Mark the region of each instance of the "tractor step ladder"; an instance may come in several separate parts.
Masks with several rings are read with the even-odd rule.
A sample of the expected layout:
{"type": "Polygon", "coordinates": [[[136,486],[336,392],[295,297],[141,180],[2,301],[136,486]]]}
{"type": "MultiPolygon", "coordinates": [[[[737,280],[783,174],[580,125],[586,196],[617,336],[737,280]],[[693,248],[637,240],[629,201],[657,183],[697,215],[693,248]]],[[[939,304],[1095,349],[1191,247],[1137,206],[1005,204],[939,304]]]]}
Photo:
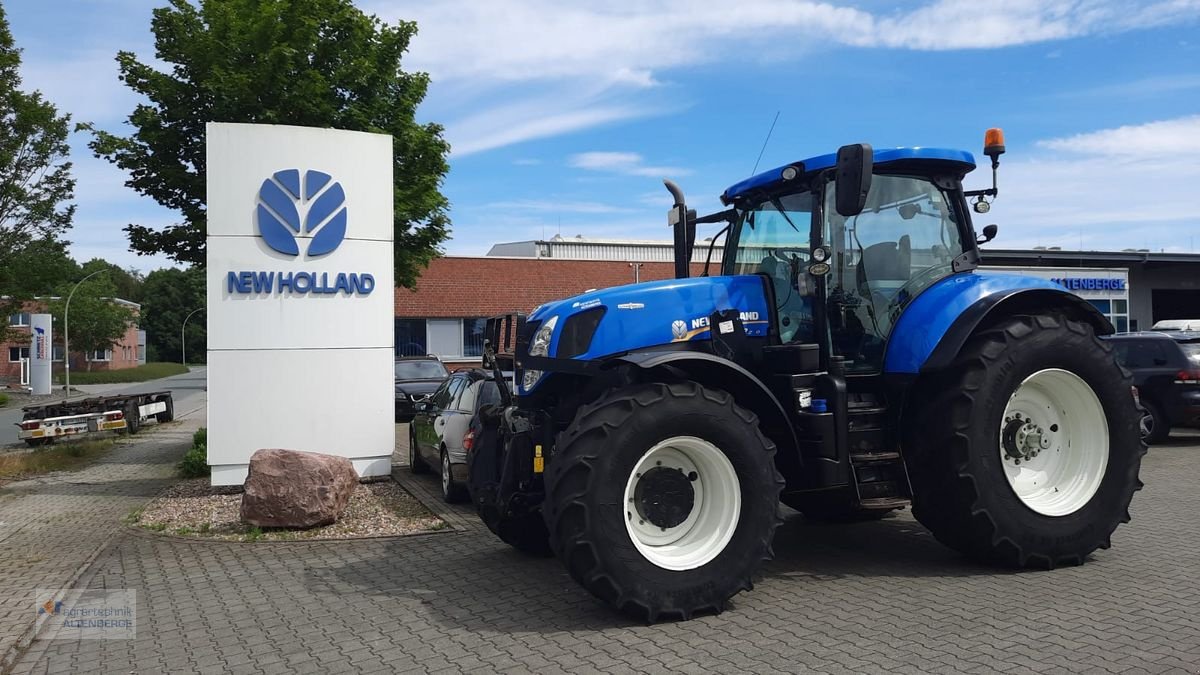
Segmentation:
{"type": "Polygon", "coordinates": [[[878,407],[852,406],[848,412],[850,456],[851,471],[860,507],[869,510],[889,510],[911,505],[912,490],[903,458],[899,452],[884,447],[884,428],[887,418],[886,408],[878,407]]]}

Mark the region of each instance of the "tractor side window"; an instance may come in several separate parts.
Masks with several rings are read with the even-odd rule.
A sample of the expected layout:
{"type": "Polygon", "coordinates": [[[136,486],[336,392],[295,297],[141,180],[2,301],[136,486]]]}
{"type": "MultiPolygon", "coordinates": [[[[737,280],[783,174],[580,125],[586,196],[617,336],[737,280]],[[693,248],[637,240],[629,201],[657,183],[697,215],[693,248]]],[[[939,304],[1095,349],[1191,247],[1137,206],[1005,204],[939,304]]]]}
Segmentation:
{"type": "Polygon", "coordinates": [[[847,218],[838,215],[835,208],[836,195],[832,183],[826,193],[826,241],[830,244],[833,264],[829,284],[829,299],[834,353],[845,357],[851,370],[873,372],[881,369],[885,347],[893,325],[908,302],[927,287],[952,273],[952,261],[963,252],[956,214],[946,193],[926,178],[895,175],[874,175],[865,209],[859,215],[847,218]]]}
{"type": "Polygon", "coordinates": [[[736,248],[731,263],[726,268],[728,275],[763,274],[770,278],[774,291],[778,331],[782,342],[814,342],[816,338],[813,321],[811,288],[806,270],[810,255],[813,201],[812,193],[807,191],[771,199],[744,213],[736,248]]]}

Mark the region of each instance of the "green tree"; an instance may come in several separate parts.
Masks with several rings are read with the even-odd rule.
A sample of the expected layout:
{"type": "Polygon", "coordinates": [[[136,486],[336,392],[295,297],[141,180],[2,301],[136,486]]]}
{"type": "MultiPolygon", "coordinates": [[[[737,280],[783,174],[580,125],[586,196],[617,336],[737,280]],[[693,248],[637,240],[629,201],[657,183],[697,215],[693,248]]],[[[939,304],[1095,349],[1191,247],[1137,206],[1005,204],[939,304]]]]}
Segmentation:
{"type": "Polygon", "coordinates": [[[20,68],[20,51],[15,45],[4,11],[0,6],[0,317],[7,317],[35,292],[49,290],[41,285],[66,254],[54,240],[70,227],[74,206],[68,203],[73,197],[74,184],[66,158],[68,153],[69,116],[63,115],[37,91],[27,93],[21,89],[20,68]],[[48,255],[51,265],[44,270],[31,263],[45,261],[48,255]]]}
{"type": "Polygon", "coordinates": [[[53,295],[60,286],[70,280],[80,278],[79,267],[66,251],[64,243],[48,238],[30,240],[15,249],[6,264],[0,264],[0,289],[5,297],[0,297],[0,341],[16,340],[22,337],[28,338],[28,333],[8,330],[7,316],[20,310],[25,302],[36,297],[53,295]]]}
{"type": "MultiPolygon", "coordinates": [[[[187,270],[172,268],[156,270],[147,275],[143,287],[144,297],[139,325],[146,330],[148,347],[153,349],[158,360],[181,361],[180,339],[184,320],[194,309],[206,306],[205,274],[202,268],[195,267],[187,270]]],[[[193,362],[203,359],[206,353],[205,317],[203,312],[198,312],[187,322],[187,352],[189,360],[193,362]]]]}
{"type": "MultiPolygon", "coordinates": [[[[104,275],[98,275],[78,285],[70,299],[69,326],[69,344],[72,353],[89,355],[98,351],[111,349],[124,335],[137,318],[131,307],[116,301],[116,285],[104,275]]],[[[55,298],[48,305],[58,330],[64,330],[64,312],[67,298],[76,284],[64,284],[59,288],[55,298]]],[[[87,367],[91,371],[91,359],[87,358],[87,367]]]]}
{"type": "Polygon", "coordinates": [[[106,277],[115,286],[115,297],[135,302],[140,302],[142,298],[142,288],[144,279],[139,271],[133,268],[126,269],[100,258],[93,258],[82,265],[82,274],[89,274],[100,269],[107,269],[106,277]]]}
{"type": "Polygon", "coordinates": [[[350,0],[200,0],[197,6],[188,0],[170,0],[169,6],[154,10],[152,23],[158,59],[173,66],[163,73],[123,50],[117,57],[122,81],[149,101],[136,107],[127,120],[135,131],[128,138],[97,130],[91,148],[131,174],[126,185],[181,213],[184,221],[161,230],[133,223],[126,228],[133,251],[143,254],[164,253],[183,263],[203,264],[205,236],[205,125],[207,121],[298,125],[386,133],[393,136],[396,283],[410,288],[448,233],[447,199],[440,193],[449,147],[438,124],[418,124],[413,117],[428,88],[428,74],[401,71],[401,59],[417,29],[413,21],[389,25],[358,10],[350,0]]]}

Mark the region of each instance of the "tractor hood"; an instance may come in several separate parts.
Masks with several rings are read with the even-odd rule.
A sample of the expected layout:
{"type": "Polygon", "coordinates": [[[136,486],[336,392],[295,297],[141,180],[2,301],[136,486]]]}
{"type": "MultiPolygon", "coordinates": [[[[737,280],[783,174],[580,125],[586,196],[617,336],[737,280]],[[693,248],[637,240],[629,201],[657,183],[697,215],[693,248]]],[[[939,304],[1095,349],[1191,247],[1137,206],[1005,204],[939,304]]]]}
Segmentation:
{"type": "Polygon", "coordinates": [[[591,359],[669,343],[709,339],[709,316],[717,311],[733,309],[739,311],[747,336],[767,336],[769,324],[769,310],[762,277],[750,275],[661,280],[598,290],[540,306],[529,315],[528,321],[541,326],[556,316],[548,356],[562,358],[591,359]]]}

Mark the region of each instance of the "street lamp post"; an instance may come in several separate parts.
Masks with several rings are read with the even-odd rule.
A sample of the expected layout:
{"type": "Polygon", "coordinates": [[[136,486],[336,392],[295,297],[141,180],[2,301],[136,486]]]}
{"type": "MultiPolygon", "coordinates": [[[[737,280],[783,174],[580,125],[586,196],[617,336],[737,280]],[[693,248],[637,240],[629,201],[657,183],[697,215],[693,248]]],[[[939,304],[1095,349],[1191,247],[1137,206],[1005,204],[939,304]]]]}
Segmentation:
{"type": "Polygon", "coordinates": [[[186,368],[186,325],[191,316],[203,310],[204,307],[193,309],[186,317],[183,322],[181,330],[181,362],[186,368]]]}
{"type": "Polygon", "coordinates": [[[70,361],[69,338],[69,308],[71,299],[79,287],[88,279],[101,273],[108,271],[107,269],[100,269],[86,276],[74,285],[68,296],[64,309],[64,334],[63,338],[64,346],[64,371],[65,377],[64,398],[68,398],[70,394],[70,361]]]}

